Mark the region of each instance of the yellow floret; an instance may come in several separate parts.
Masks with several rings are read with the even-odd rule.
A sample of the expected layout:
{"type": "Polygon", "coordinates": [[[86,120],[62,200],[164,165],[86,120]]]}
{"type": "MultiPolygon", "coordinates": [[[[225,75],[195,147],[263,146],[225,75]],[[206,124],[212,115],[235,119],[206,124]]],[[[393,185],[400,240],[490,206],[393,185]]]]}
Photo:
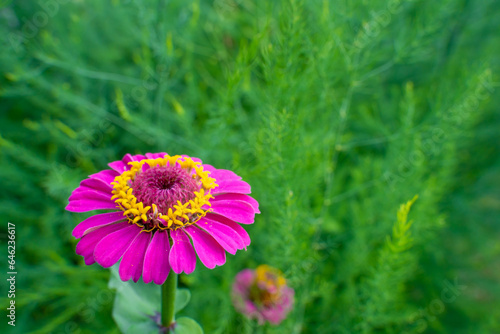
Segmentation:
{"type": "Polygon", "coordinates": [[[142,227],[144,226],[138,222],[142,219],[145,224],[149,221],[148,213],[152,208],[152,217],[155,219],[160,219],[166,223],[161,225],[155,225],[152,229],[144,231],[152,231],[156,226],[160,229],[165,229],[170,228],[174,225],[179,227],[194,223],[206,214],[207,210],[201,209],[205,205],[210,206],[210,199],[214,197],[210,194],[210,190],[217,186],[214,179],[209,177],[210,172],[204,171],[200,162],[195,162],[191,158],[178,155],[172,156],[165,155],[163,158],[151,159],[129,162],[131,169],[117,176],[111,184],[113,187],[111,199],[117,203],[131,222],[142,227]],[[193,178],[200,182],[201,187],[200,191],[194,192],[195,198],[185,203],[178,202],[174,207],[175,211],[170,207],[166,213],[159,212],[156,204],[144,207],[143,203],[137,200],[130,186],[134,180],[138,172],[142,171],[142,166],[147,163],[152,168],[159,166],[173,166],[177,164],[190,173],[194,168],[193,178]]]}

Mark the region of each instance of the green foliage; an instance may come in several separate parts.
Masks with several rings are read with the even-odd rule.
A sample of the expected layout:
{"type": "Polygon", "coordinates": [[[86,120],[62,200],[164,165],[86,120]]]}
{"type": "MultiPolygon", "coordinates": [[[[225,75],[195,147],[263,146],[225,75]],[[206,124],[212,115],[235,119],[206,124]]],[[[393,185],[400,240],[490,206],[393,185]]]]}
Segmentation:
{"type": "MultiPolygon", "coordinates": [[[[180,275],[180,285],[192,292],[191,302],[180,312],[198,321],[206,333],[254,333],[254,324],[235,312],[229,297],[233,278],[241,269],[265,263],[281,269],[296,292],[295,309],[282,324],[257,329],[269,333],[488,333],[500,332],[499,252],[500,172],[498,70],[500,4],[495,0],[396,1],[278,0],[65,1],[45,0],[34,2],[0,1],[0,186],[1,236],[2,249],[6,249],[7,221],[16,224],[17,318],[15,329],[0,321],[0,333],[120,333],[111,315],[115,291],[108,287],[109,272],[95,265],[87,267],[74,251],[77,241],[70,236],[75,225],[90,215],[65,212],[68,196],[83,178],[100,170],[126,153],[165,152],[195,156],[218,168],[232,169],[252,185],[252,194],[260,203],[262,213],[248,229],[252,242],[247,251],[228,256],[226,265],[209,271],[199,263],[193,275],[180,275]],[[418,193],[420,197],[411,212],[412,224],[400,212],[396,225],[393,217],[399,205],[418,193]]],[[[4,293],[0,298],[2,309],[9,301],[4,293]]],[[[7,268],[5,255],[0,265],[7,268]]],[[[4,279],[0,291],[7,291],[4,279]]]]}
{"type": "Polygon", "coordinates": [[[410,248],[412,244],[411,234],[409,230],[414,221],[408,221],[407,218],[411,207],[418,197],[417,194],[413,199],[404,204],[401,205],[397,213],[397,220],[393,227],[392,232],[392,238],[389,236],[387,236],[387,240],[386,247],[383,254],[388,254],[384,256],[389,256],[389,254],[397,254],[402,252],[410,248]]]}
{"type": "Polygon", "coordinates": [[[174,330],[173,331],[174,334],[203,334],[203,331],[198,323],[192,319],[187,317],[182,317],[176,320],[176,326],[174,330]]]}
{"type": "Polygon", "coordinates": [[[142,326],[149,329],[150,333],[155,327],[152,319],[156,314],[160,312],[161,302],[161,287],[153,284],[145,284],[142,282],[135,283],[131,281],[127,282],[122,282],[118,274],[118,269],[115,265],[111,270],[112,274],[109,284],[110,289],[116,289],[116,294],[114,302],[113,311],[112,315],[119,328],[122,333],[128,333],[132,334],[137,332],[136,326],[142,326]]]}
{"type": "Polygon", "coordinates": [[[370,333],[376,328],[384,328],[387,330],[401,322],[404,322],[409,317],[408,310],[405,304],[405,285],[411,275],[415,273],[417,257],[413,254],[407,252],[411,247],[413,242],[410,231],[413,221],[408,221],[408,214],[413,204],[419,196],[415,196],[413,199],[401,205],[397,213],[397,220],[392,229],[392,235],[387,237],[385,245],[380,251],[376,262],[373,267],[372,271],[362,286],[366,289],[363,302],[360,325],[360,329],[364,332],[370,333]],[[386,287],[392,287],[389,291],[386,287]]]}
{"type": "MultiPolygon", "coordinates": [[[[112,315],[121,332],[126,334],[141,333],[158,333],[158,327],[155,322],[157,317],[160,317],[161,309],[161,286],[153,284],[146,284],[141,281],[135,283],[132,281],[124,282],[120,280],[117,264],[111,268],[111,277],[109,283],[110,288],[116,290],[116,294],[114,302],[112,315]]],[[[182,317],[178,319],[179,325],[175,332],[180,334],[187,333],[196,333],[204,334],[195,321],[186,317],[182,317]]],[[[188,289],[175,289],[176,293],[174,309],[174,314],[176,314],[186,307],[189,302],[191,295],[188,289]]]]}

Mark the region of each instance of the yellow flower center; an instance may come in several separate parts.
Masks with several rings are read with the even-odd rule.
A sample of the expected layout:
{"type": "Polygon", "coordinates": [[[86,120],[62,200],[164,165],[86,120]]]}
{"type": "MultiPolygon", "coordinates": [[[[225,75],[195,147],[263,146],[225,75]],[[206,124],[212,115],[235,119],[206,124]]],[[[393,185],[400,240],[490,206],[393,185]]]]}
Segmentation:
{"type": "Polygon", "coordinates": [[[269,307],[278,301],[281,296],[282,288],[286,285],[286,281],[282,274],[278,269],[265,265],[259,265],[255,271],[255,279],[254,283],[250,289],[249,299],[259,305],[264,305],[265,307],[269,307]]]}
{"type": "MultiPolygon", "coordinates": [[[[117,176],[112,183],[113,187],[112,198],[124,212],[130,222],[139,226],[147,233],[155,230],[175,229],[193,224],[205,215],[208,210],[201,208],[205,205],[210,206],[211,190],[218,186],[213,178],[209,177],[210,172],[204,171],[202,165],[188,157],[166,155],[162,158],[152,159],[146,159],[139,161],[129,162],[131,169],[117,176]],[[181,187],[185,184],[198,189],[186,195],[186,189],[189,193],[191,188],[182,189],[162,196],[155,204],[154,199],[149,193],[141,194],[136,193],[137,189],[133,189],[134,181],[142,182],[141,174],[146,175],[151,169],[161,177],[165,176],[169,180],[168,185],[162,185],[161,189],[154,189],[154,191],[167,191],[171,184],[176,182],[174,177],[186,178],[192,178],[192,180],[178,183],[176,187],[181,187]],[[137,199],[142,198],[153,198],[148,206],[137,199]],[[170,205],[164,203],[175,203],[170,205]]],[[[140,191],[149,191],[148,186],[141,184],[140,191]]],[[[151,176],[156,177],[155,173],[151,176]]]]}

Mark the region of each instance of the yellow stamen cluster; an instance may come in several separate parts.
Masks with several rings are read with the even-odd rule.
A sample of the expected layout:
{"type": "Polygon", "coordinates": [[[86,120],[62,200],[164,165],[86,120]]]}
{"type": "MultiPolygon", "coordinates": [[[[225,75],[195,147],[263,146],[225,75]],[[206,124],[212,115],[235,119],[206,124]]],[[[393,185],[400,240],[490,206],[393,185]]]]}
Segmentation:
{"type": "Polygon", "coordinates": [[[274,304],[281,298],[282,287],[286,285],[286,281],[279,270],[267,265],[259,265],[255,271],[255,280],[250,292],[250,299],[255,302],[269,307],[269,306],[274,304]]]}
{"type": "Polygon", "coordinates": [[[113,196],[110,198],[115,201],[124,212],[124,216],[128,217],[129,221],[141,227],[145,227],[146,223],[151,228],[142,231],[152,231],[157,228],[162,230],[169,229],[174,229],[194,223],[201,218],[206,215],[207,210],[201,209],[205,205],[210,206],[210,199],[213,197],[209,191],[217,186],[214,179],[209,177],[210,172],[204,170],[200,163],[194,161],[188,157],[166,155],[162,158],[152,159],[146,159],[139,161],[129,162],[131,169],[117,176],[111,184],[113,185],[113,196]],[[131,185],[137,174],[141,172],[144,164],[148,163],[151,169],[160,166],[177,166],[185,170],[191,174],[193,170],[196,172],[191,175],[200,185],[200,190],[194,192],[194,198],[185,203],[181,203],[180,201],[166,212],[159,212],[157,205],[146,206],[135,197],[131,185]]]}
{"type": "Polygon", "coordinates": [[[282,275],[281,271],[277,269],[264,264],[257,267],[255,271],[256,273],[256,280],[263,283],[267,286],[279,288],[286,285],[286,280],[282,275]]]}

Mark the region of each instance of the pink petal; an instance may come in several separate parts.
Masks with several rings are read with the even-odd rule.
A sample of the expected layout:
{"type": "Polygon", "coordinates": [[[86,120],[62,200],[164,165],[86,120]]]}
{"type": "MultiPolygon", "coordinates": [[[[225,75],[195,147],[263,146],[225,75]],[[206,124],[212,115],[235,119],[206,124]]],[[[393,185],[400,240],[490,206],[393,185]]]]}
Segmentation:
{"type": "Polygon", "coordinates": [[[139,154],[132,156],[132,161],[140,161],[146,159],[146,156],[139,154]]]}
{"type": "Polygon", "coordinates": [[[91,178],[83,180],[80,184],[80,186],[88,187],[89,188],[94,190],[101,191],[107,193],[111,193],[111,192],[113,188],[110,183],[105,183],[107,182],[98,179],[92,178],[91,178]]]}
{"type": "Polygon", "coordinates": [[[123,211],[117,211],[119,212],[114,212],[99,214],[90,217],[83,221],[75,227],[72,233],[73,236],[78,239],[91,232],[103,226],[126,219],[123,215],[123,211]]]}
{"type": "Polygon", "coordinates": [[[128,225],[127,221],[121,223],[113,224],[105,226],[101,228],[95,230],[83,236],[76,246],[76,254],[83,256],[86,264],[89,265],[95,263],[94,256],[93,257],[95,247],[103,238],[112,233],[118,230],[126,228],[128,225]]]}
{"type": "Polygon", "coordinates": [[[134,282],[137,282],[141,276],[143,268],[143,264],[145,256],[145,254],[151,239],[151,232],[143,232],[138,235],[124,254],[119,267],[119,274],[122,281],[127,281],[132,278],[134,282]]]}
{"type": "Polygon", "coordinates": [[[115,177],[119,175],[116,171],[107,169],[109,170],[104,170],[95,174],[90,175],[90,178],[97,179],[109,184],[114,181],[115,177]]]}
{"type": "Polygon", "coordinates": [[[127,170],[127,164],[120,160],[109,163],[108,166],[109,166],[114,170],[120,174],[127,170]]]}
{"type": "Polygon", "coordinates": [[[208,268],[211,269],[215,268],[216,265],[222,265],[226,262],[226,258],[224,249],[217,242],[212,236],[206,232],[193,226],[190,226],[183,229],[191,238],[193,242],[195,250],[202,263],[208,268]]]}
{"type": "Polygon", "coordinates": [[[157,231],[154,235],[152,240],[146,252],[143,268],[143,281],[149,284],[152,280],[155,284],[162,285],[167,278],[171,268],[169,262],[170,245],[168,232],[164,231],[157,231]]]}
{"type": "Polygon", "coordinates": [[[168,154],[164,152],[160,152],[162,153],[147,153],[145,154],[148,160],[149,159],[153,159],[162,158],[166,155],[168,154]]]}
{"type": "Polygon", "coordinates": [[[249,204],[245,202],[236,200],[219,200],[217,201],[211,201],[211,207],[214,213],[221,215],[238,222],[244,224],[253,224],[255,215],[253,207],[249,204]]]}
{"type": "Polygon", "coordinates": [[[94,257],[97,263],[106,268],[110,267],[120,260],[120,259],[131,244],[139,234],[142,229],[136,225],[129,225],[129,226],[110,234],[101,240],[96,246],[94,252],[94,257]]]}
{"type": "Polygon", "coordinates": [[[254,282],[255,278],[255,271],[250,269],[245,269],[241,271],[235,276],[235,277],[233,285],[233,292],[244,297],[246,296],[250,287],[254,282]]]}
{"type": "Polygon", "coordinates": [[[217,182],[218,181],[227,180],[241,180],[242,178],[233,172],[229,170],[221,169],[217,169],[210,165],[206,164],[205,164],[203,165],[202,165],[205,171],[209,171],[210,173],[210,177],[215,178],[217,182]]]}
{"type": "Polygon", "coordinates": [[[232,194],[221,194],[215,195],[212,201],[223,200],[236,200],[246,202],[252,206],[254,210],[255,213],[260,213],[259,207],[259,203],[253,198],[247,195],[243,194],[236,194],[230,193],[232,194]]]}
{"type": "Polygon", "coordinates": [[[208,232],[227,252],[234,255],[238,249],[246,248],[245,244],[239,234],[234,230],[228,226],[224,224],[218,222],[204,217],[197,222],[196,225],[208,232]]]}
{"type": "Polygon", "coordinates": [[[231,228],[236,231],[241,238],[243,242],[244,246],[246,246],[250,245],[251,241],[249,236],[245,229],[242,226],[235,222],[225,217],[215,214],[209,213],[208,212],[204,218],[212,220],[228,226],[231,228]]]}
{"type": "Polygon", "coordinates": [[[251,193],[251,188],[249,184],[243,181],[235,180],[217,180],[218,187],[214,188],[211,192],[212,194],[233,193],[247,194],[251,193]]]}
{"type": "Polygon", "coordinates": [[[150,169],[151,167],[148,163],[144,163],[142,166],[142,172],[144,172],[150,169]]]}
{"type": "Polygon", "coordinates": [[[126,164],[128,165],[129,162],[135,161],[132,155],[128,153],[126,154],[125,154],[121,161],[126,164]]]}
{"type": "Polygon", "coordinates": [[[169,260],[171,267],[173,271],[179,274],[183,271],[187,274],[193,273],[196,265],[196,257],[194,249],[189,240],[189,239],[181,229],[176,230],[171,230],[170,233],[173,242],[171,250],[169,256],[169,260]]]}
{"type": "Polygon", "coordinates": [[[202,164],[202,166],[205,172],[206,171],[212,172],[216,170],[216,168],[211,165],[207,164],[202,164]]]}
{"type": "Polygon", "coordinates": [[[280,300],[276,304],[271,307],[267,308],[263,308],[261,311],[263,317],[271,323],[276,325],[285,319],[293,307],[294,299],[294,290],[286,286],[282,288],[280,300]]]}
{"type": "Polygon", "coordinates": [[[203,163],[202,162],[202,160],[198,158],[194,157],[192,157],[185,155],[180,155],[185,158],[189,158],[193,160],[195,162],[203,163]]]}
{"type": "Polygon", "coordinates": [[[264,308],[260,311],[264,319],[268,321],[273,325],[277,325],[283,321],[286,317],[286,313],[282,310],[279,308],[272,307],[270,308],[264,308]]]}
{"type": "Polygon", "coordinates": [[[69,198],[68,201],[84,200],[88,199],[89,200],[110,201],[111,201],[112,194],[110,193],[106,193],[99,191],[92,190],[88,190],[84,187],[80,187],[73,191],[73,192],[69,198]]]}
{"type": "Polygon", "coordinates": [[[115,161],[108,164],[109,166],[120,174],[127,170],[129,170],[131,166],[127,163],[134,161],[139,161],[143,159],[144,157],[143,155],[139,155],[131,156],[133,155],[127,153],[124,156],[121,160],[115,161]]]}
{"type": "Polygon", "coordinates": [[[257,320],[259,325],[263,325],[265,321],[262,315],[259,311],[257,307],[252,301],[246,299],[244,308],[245,312],[242,313],[246,314],[250,319],[255,319],[257,320]]]}
{"type": "Polygon", "coordinates": [[[65,209],[72,212],[83,212],[95,210],[106,209],[111,209],[116,210],[118,207],[116,203],[110,200],[85,200],[76,200],[72,201],[67,205],[65,209]]]}
{"type": "Polygon", "coordinates": [[[255,271],[250,269],[244,269],[236,275],[232,288],[232,300],[235,307],[238,311],[251,318],[257,318],[259,314],[257,309],[255,305],[249,299],[250,289],[253,284],[255,280],[255,271]]]}
{"type": "Polygon", "coordinates": [[[286,286],[282,288],[282,297],[280,303],[281,307],[282,307],[286,310],[291,310],[293,306],[294,300],[294,298],[295,290],[287,286],[286,286]]]}

